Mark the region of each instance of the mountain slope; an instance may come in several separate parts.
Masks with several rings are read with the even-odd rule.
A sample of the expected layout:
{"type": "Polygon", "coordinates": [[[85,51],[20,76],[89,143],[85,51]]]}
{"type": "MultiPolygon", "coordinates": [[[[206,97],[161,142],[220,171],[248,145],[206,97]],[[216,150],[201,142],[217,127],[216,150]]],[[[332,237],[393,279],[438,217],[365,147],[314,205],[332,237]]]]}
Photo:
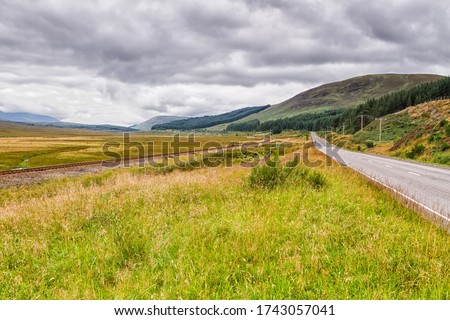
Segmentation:
{"type": "Polygon", "coordinates": [[[61,121],[53,117],[38,114],[22,112],[14,113],[1,112],[0,110],[0,120],[19,122],[30,123],[52,123],[61,121]]]}
{"type": "Polygon", "coordinates": [[[239,120],[241,122],[257,119],[261,121],[265,121],[289,117],[307,112],[312,112],[352,107],[364,102],[371,98],[377,98],[390,92],[409,88],[421,83],[432,81],[443,77],[439,75],[423,74],[379,74],[377,75],[367,75],[322,85],[318,87],[308,90],[276,105],[272,105],[264,111],[249,116],[239,120]]]}
{"type": "Polygon", "coordinates": [[[150,130],[156,125],[163,124],[175,121],[188,119],[188,117],[180,116],[156,116],[148,120],[132,127],[133,129],[144,130],[150,130]]]}
{"type": "Polygon", "coordinates": [[[399,112],[382,117],[381,132],[380,136],[380,120],[375,120],[365,127],[363,131],[360,131],[353,135],[349,147],[354,148],[358,147],[363,148],[366,141],[375,141],[376,146],[372,151],[398,157],[414,159],[429,162],[444,164],[450,164],[450,99],[429,102],[410,107],[399,112]],[[376,142],[381,138],[382,142],[376,142]]]}

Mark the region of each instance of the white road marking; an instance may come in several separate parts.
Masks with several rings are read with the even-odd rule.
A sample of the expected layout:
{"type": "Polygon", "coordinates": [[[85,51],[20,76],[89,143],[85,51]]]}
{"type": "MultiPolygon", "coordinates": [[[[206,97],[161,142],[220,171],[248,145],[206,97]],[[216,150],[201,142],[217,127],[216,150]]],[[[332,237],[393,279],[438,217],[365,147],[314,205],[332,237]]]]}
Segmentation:
{"type": "MultiPolygon", "coordinates": [[[[353,166],[349,166],[347,167],[358,172],[369,179],[370,179],[399,195],[401,197],[413,203],[431,213],[432,213],[444,221],[445,221],[446,225],[450,222],[450,217],[446,215],[442,212],[442,213],[435,210],[428,206],[423,204],[409,196],[397,190],[385,183],[369,175],[353,166]]],[[[419,176],[422,176],[419,174],[414,172],[408,171],[408,173],[419,176]]],[[[386,168],[387,167],[393,168],[390,166],[385,164],[386,168]]],[[[364,158],[358,157],[359,159],[363,159],[364,158]]],[[[324,153],[326,152],[321,151],[324,153]]]]}
{"type": "Polygon", "coordinates": [[[365,173],[364,172],[353,167],[349,167],[352,169],[356,171],[370,179],[378,183],[391,190],[395,193],[398,194],[408,200],[413,202],[419,206],[438,216],[448,222],[450,222],[450,218],[423,204],[414,199],[386,184],[379,180],[378,180],[371,176],[365,173]]]}
{"type": "Polygon", "coordinates": [[[373,163],[373,161],[371,160],[369,160],[367,161],[373,163]]]}

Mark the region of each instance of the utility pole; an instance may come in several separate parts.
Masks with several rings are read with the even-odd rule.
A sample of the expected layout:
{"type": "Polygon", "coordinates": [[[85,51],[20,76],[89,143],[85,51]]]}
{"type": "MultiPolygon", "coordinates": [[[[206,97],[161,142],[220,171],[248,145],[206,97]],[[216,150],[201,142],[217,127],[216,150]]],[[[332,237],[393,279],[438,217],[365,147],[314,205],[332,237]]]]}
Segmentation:
{"type": "Polygon", "coordinates": [[[343,123],[343,135],[345,135],[345,123],[343,123]]]}
{"type": "Polygon", "coordinates": [[[382,120],[384,119],[380,118],[378,119],[380,120],[379,127],[379,142],[381,142],[382,128],[382,120]]]}
{"type": "Polygon", "coordinates": [[[364,124],[363,120],[364,122],[363,118],[364,120],[364,115],[360,115],[359,117],[361,118],[361,131],[363,131],[363,129],[364,125],[362,124],[364,124]]]}

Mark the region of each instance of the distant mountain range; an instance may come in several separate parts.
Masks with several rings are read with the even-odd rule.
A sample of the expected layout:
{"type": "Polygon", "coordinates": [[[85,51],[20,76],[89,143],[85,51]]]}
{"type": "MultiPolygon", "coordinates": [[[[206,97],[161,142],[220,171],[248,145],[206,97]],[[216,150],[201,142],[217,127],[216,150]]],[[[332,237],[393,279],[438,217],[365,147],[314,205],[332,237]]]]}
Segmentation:
{"type": "Polygon", "coordinates": [[[51,127],[62,128],[76,129],[91,130],[112,131],[121,132],[125,132],[136,131],[138,130],[133,128],[113,125],[106,124],[102,124],[94,125],[75,123],[65,122],[59,121],[61,122],[50,123],[46,124],[42,124],[42,125],[51,127]]]}
{"type": "Polygon", "coordinates": [[[148,120],[137,125],[131,127],[131,128],[141,130],[150,130],[156,125],[158,125],[168,123],[174,121],[183,120],[188,119],[188,117],[182,116],[156,116],[148,120]]]}
{"type": "Polygon", "coordinates": [[[19,122],[28,123],[53,123],[60,122],[60,120],[50,116],[41,115],[39,114],[29,113],[23,112],[13,113],[1,112],[0,110],[0,120],[19,122]]]}
{"type": "Polygon", "coordinates": [[[136,129],[120,126],[105,124],[92,125],[75,123],[65,122],[59,120],[54,117],[31,113],[26,113],[22,112],[16,113],[12,113],[0,112],[0,121],[4,121],[13,122],[19,124],[25,124],[29,125],[50,127],[61,128],[76,129],[91,130],[114,131],[121,132],[136,131],[136,129]]]}

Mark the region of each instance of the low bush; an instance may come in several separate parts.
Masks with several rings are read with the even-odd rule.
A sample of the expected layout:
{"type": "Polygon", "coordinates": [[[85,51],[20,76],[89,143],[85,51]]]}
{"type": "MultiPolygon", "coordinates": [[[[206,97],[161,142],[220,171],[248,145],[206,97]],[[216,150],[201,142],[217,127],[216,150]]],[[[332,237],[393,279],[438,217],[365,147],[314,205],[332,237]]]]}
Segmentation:
{"type": "Polygon", "coordinates": [[[433,142],[442,140],[442,136],[441,135],[437,133],[435,133],[431,134],[428,138],[428,142],[432,143],[433,142]]]}
{"type": "Polygon", "coordinates": [[[432,159],[432,162],[440,164],[450,164],[450,153],[438,153],[434,155],[432,159]]]}
{"type": "Polygon", "coordinates": [[[248,180],[250,187],[255,188],[259,188],[272,189],[279,185],[283,184],[294,169],[294,167],[282,166],[279,161],[277,155],[275,160],[268,164],[258,165],[252,168],[252,170],[248,180]]]}
{"type": "Polygon", "coordinates": [[[439,150],[442,151],[446,151],[450,149],[450,145],[447,142],[443,141],[438,147],[439,150]]]}
{"type": "Polygon", "coordinates": [[[306,174],[306,179],[309,184],[314,188],[316,189],[320,189],[326,186],[327,182],[326,177],[325,179],[324,175],[317,171],[309,170],[307,176],[306,174]]]}
{"type": "Polygon", "coordinates": [[[422,154],[425,150],[425,146],[424,146],[420,144],[416,144],[411,150],[406,153],[406,157],[411,158],[409,159],[414,159],[422,154]]]}
{"type": "Polygon", "coordinates": [[[444,131],[447,137],[450,137],[450,124],[446,124],[444,128],[444,131]]]}
{"type": "Polygon", "coordinates": [[[368,141],[365,141],[365,144],[368,149],[372,148],[376,145],[375,144],[373,141],[369,140],[366,140],[368,141]]]}
{"type": "Polygon", "coordinates": [[[306,167],[302,168],[298,168],[299,161],[299,157],[295,157],[292,161],[283,166],[279,161],[277,155],[274,161],[272,161],[267,164],[259,165],[252,168],[252,171],[248,179],[248,182],[251,188],[262,188],[270,190],[278,186],[298,184],[301,183],[306,183],[315,189],[320,189],[326,186],[327,181],[323,174],[319,172],[306,167]]]}

